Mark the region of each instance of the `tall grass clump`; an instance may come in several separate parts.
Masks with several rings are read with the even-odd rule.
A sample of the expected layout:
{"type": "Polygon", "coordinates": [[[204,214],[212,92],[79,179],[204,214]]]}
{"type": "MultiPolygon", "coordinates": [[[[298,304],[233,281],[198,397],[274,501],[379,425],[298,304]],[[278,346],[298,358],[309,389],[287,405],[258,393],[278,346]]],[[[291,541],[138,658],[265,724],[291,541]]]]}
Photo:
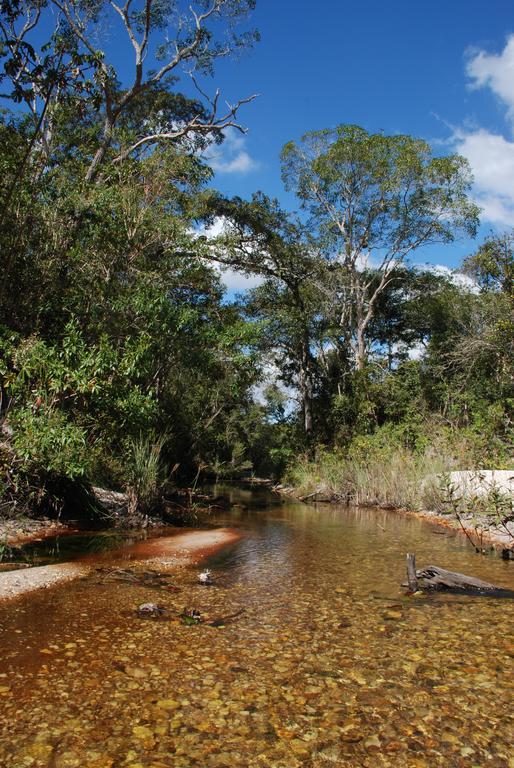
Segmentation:
{"type": "Polygon", "coordinates": [[[472,460],[465,445],[459,444],[452,445],[446,434],[433,434],[425,436],[414,447],[403,444],[400,436],[390,429],[383,428],[370,435],[356,437],[345,449],[334,450],[318,449],[314,459],[302,456],[289,466],[284,481],[293,487],[298,495],[305,496],[319,491],[352,504],[385,506],[413,509],[434,509],[441,490],[439,477],[450,471],[467,468],[472,460]]]}
{"type": "Polygon", "coordinates": [[[145,515],[151,512],[155,507],[160,499],[164,485],[167,480],[164,463],[162,459],[162,452],[167,439],[166,435],[156,436],[152,435],[129,439],[127,446],[127,459],[125,479],[125,488],[129,499],[128,504],[128,512],[130,517],[137,513],[145,515]]]}
{"type": "Polygon", "coordinates": [[[435,477],[448,468],[445,461],[440,458],[428,455],[418,456],[403,448],[392,453],[387,457],[370,456],[362,459],[340,452],[330,453],[320,452],[313,461],[303,456],[288,471],[286,477],[287,484],[292,485],[300,496],[306,496],[317,491],[327,493],[347,502],[359,505],[376,505],[417,509],[423,506],[423,499],[429,491],[427,484],[427,475],[435,477]]]}

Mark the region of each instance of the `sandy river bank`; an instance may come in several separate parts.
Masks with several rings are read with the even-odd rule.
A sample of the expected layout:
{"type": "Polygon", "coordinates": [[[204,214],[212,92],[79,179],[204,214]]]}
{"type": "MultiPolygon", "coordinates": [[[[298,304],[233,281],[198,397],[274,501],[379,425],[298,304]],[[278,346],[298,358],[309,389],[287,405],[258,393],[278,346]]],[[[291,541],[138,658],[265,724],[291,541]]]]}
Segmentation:
{"type": "MultiPolygon", "coordinates": [[[[164,570],[196,563],[225,546],[235,542],[241,538],[241,533],[228,527],[208,530],[189,531],[175,535],[145,540],[117,552],[111,552],[108,559],[112,562],[118,554],[120,563],[128,561],[133,565],[139,563],[150,564],[164,570]]],[[[0,601],[9,600],[24,594],[47,588],[86,576],[93,567],[93,563],[103,562],[101,557],[89,556],[78,561],[30,568],[0,573],[0,601]]]]}

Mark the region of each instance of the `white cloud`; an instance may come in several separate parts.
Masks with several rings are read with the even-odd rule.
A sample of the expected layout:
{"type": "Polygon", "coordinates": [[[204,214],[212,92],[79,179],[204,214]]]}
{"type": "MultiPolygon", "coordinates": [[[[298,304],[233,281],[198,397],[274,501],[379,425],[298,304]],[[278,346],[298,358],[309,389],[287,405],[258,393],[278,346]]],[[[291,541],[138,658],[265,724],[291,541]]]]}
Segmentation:
{"type": "MultiPolygon", "coordinates": [[[[457,151],[469,160],[474,177],[474,189],[476,202],[482,209],[482,220],[501,227],[514,226],[514,141],[498,133],[494,133],[483,128],[472,130],[456,130],[453,137],[457,151]]],[[[466,70],[472,88],[488,88],[506,108],[506,118],[514,125],[514,35],[510,35],[503,50],[498,54],[491,54],[481,50],[476,50],[471,53],[467,63],[466,70]]]]}
{"type": "Polygon", "coordinates": [[[493,191],[498,196],[511,199],[514,192],[514,143],[497,134],[493,134],[483,129],[471,134],[464,134],[458,139],[460,150],[466,155],[473,167],[476,185],[481,190],[493,191]]]}
{"type": "Polygon", "coordinates": [[[507,106],[511,120],[514,120],[514,35],[510,35],[503,51],[498,54],[489,54],[482,50],[472,52],[467,64],[466,71],[472,81],[471,85],[475,88],[489,87],[496,96],[507,106]]]}
{"type": "MultiPolygon", "coordinates": [[[[383,252],[372,252],[361,252],[357,257],[355,263],[357,269],[363,271],[368,269],[373,270],[384,268],[384,259],[387,254],[383,252]]],[[[397,267],[401,264],[401,259],[397,259],[393,261],[397,267]]],[[[342,255],[340,259],[344,259],[342,255]]]]}
{"type": "Polygon", "coordinates": [[[408,358],[415,361],[420,360],[426,352],[426,347],[422,342],[418,342],[408,349],[408,358]]]}
{"type": "Polygon", "coordinates": [[[210,239],[215,238],[223,234],[226,224],[226,219],[220,215],[219,217],[215,218],[211,224],[207,227],[203,227],[199,230],[200,234],[210,239]]]}
{"type": "Polygon", "coordinates": [[[461,289],[470,291],[471,292],[476,292],[479,290],[477,285],[473,279],[467,275],[457,270],[453,270],[446,266],[441,264],[432,264],[426,263],[424,264],[417,264],[415,265],[418,270],[432,272],[433,274],[448,278],[452,282],[461,289]]]}
{"type": "Polygon", "coordinates": [[[255,288],[263,282],[263,278],[258,275],[247,275],[232,269],[221,269],[221,278],[226,287],[228,292],[239,292],[255,288]]]}
{"type": "Polygon", "coordinates": [[[255,168],[255,162],[246,151],[240,151],[233,159],[226,161],[218,161],[216,160],[212,162],[212,166],[217,172],[229,174],[234,173],[239,173],[243,174],[247,173],[255,168]]]}
{"type": "Polygon", "coordinates": [[[482,209],[482,218],[487,221],[500,226],[514,226],[514,142],[506,139],[501,135],[491,133],[483,128],[472,133],[456,132],[454,136],[457,151],[469,160],[474,178],[474,186],[476,201],[482,209]]]}
{"type": "Polygon", "coordinates": [[[291,414],[298,402],[298,389],[284,384],[281,379],[281,369],[274,363],[269,362],[264,364],[262,371],[263,377],[260,383],[254,386],[252,392],[254,401],[261,405],[267,405],[267,400],[265,394],[267,388],[272,385],[277,387],[284,397],[284,411],[286,415],[291,414]]]}
{"type": "Polygon", "coordinates": [[[223,144],[211,147],[206,156],[207,163],[218,173],[229,174],[246,174],[258,168],[259,164],[253,159],[245,148],[246,142],[246,137],[237,134],[233,131],[226,130],[223,144]]]}
{"type": "MultiPolygon", "coordinates": [[[[255,288],[263,282],[263,277],[259,275],[253,274],[248,275],[233,269],[224,267],[212,261],[211,266],[218,271],[228,293],[236,293],[255,288]]],[[[218,217],[207,227],[203,227],[198,230],[198,234],[205,237],[210,240],[222,235],[226,226],[226,220],[222,217],[218,217]]]]}

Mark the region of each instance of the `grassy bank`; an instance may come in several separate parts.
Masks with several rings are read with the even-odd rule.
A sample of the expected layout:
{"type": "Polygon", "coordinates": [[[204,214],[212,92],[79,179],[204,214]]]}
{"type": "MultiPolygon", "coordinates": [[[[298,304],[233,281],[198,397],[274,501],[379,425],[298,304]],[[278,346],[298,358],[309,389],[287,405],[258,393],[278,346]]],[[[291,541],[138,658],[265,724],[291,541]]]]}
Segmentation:
{"type": "Polygon", "coordinates": [[[432,433],[415,447],[405,447],[391,432],[380,430],[373,435],[357,438],[344,450],[318,450],[313,458],[302,456],[289,466],[284,482],[294,490],[294,495],[302,498],[318,494],[323,497],[363,506],[374,505],[389,508],[400,508],[412,511],[427,511],[446,516],[471,534],[472,544],[480,548],[484,532],[488,532],[508,546],[514,545],[514,509],[512,496],[494,487],[482,493],[463,493],[453,479],[452,473],[462,470],[473,470],[489,468],[510,468],[513,464],[498,455],[490,455],[488,460],[477,455],[477,446],[464,435],[450,435],[444,432],[432,433]]]}
{"type": "Polygon", "coordinates": [[[435,476],[450,471],[451,464],[446,457],[427,455],[417,455],[405,449],[397,448],[381,455],[357,456],[338,451],[332,452],[319,452],[313,460],[303,456],[294,465],[289,467],[285,480],[287,484],[293,487],[299,496],[308,496],[318,491],[322,491],[348,502],[360,505],[374,505],[420,509],[433,505],[437,496],[437,483],[435,476]]]}

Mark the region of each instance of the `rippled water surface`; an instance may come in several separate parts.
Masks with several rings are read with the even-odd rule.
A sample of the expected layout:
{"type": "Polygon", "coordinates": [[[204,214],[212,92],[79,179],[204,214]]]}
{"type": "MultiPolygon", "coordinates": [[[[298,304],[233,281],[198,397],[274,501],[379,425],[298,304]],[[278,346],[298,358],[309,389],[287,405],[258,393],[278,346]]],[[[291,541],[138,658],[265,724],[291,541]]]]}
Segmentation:
{"type": "Polygon", "coordinates": [[[418,565],[435,564],[514,588],[514,563],[477,555],[460,537],[411,518],[381,511],[275,502],[265,493],[236,492],[232,499],[243,505],[219,516],[217,523],[242,528],[244,538],[209,561],[217,580],[212,587],[197,584],[198,568],[183,568],[172,576],[178,592],[110,580],[95,570],[89,578],[0,606],[0,767],[4,768],[130,768],[350,766],[484,766],[513,768],[514,707],[513,640],[514,601],[449,595],[406,599],[402,594],[405,552],[416,552],[418,565]],[[185,625],[178,618],[183,609],[196,609],[209,620],[245,611],[221,626],[185,625]],[[142,602],[156,602],[167,610],[159,620],[137,618],[134,609],[142,602]]]}

